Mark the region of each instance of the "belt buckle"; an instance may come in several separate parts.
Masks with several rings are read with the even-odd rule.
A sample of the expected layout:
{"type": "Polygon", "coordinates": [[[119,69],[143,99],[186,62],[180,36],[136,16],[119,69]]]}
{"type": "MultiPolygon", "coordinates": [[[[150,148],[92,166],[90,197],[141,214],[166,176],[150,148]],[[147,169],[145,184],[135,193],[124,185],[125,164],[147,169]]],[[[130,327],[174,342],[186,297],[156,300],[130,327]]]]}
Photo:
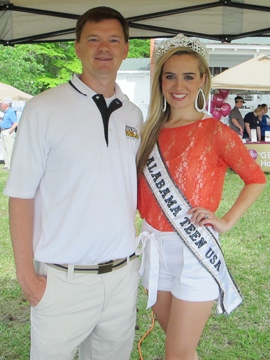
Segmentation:
{"type": "Polygon", "coordinates": [[[98,274],[102,274],[110,272],[112,272],[113,266],[113,260],[111,260],[111,261],[103,263],[98,264],[98,274]]]}

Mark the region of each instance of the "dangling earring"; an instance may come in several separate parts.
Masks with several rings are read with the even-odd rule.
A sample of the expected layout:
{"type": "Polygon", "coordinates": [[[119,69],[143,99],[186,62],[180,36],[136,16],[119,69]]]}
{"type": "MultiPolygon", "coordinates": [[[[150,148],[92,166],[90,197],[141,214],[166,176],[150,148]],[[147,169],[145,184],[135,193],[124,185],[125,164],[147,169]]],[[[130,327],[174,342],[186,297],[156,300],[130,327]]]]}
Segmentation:
{"type": "Polygon", "coordinates": [[[164,101],[163,99],[164,103],[163,110],[161,111],[165,112],[166,111],[167,103],[165,96],[163,94],[163,97],[164,101]]]}
{"type": "Polygon", "coordinates": [[[206,105],[206,100],[203,90],[200,88],[198,91],[195,101],[195,105],[194,103],[195,109],[199,112],[204,112],[206,105]],[[200,92],[203,100],[203,105],[201,109],[198,106],[198,100],[200,92]]]}

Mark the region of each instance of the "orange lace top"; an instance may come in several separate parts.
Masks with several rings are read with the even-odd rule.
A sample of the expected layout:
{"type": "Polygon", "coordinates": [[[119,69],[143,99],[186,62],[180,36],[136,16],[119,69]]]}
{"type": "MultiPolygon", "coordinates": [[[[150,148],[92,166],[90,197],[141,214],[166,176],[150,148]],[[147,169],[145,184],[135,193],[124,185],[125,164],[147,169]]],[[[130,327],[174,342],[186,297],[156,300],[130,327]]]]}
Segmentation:
{"type": "MultiPolygon", "coordinates": [[[[221,200],[225,174],[228,167],[235,171],[241,178],[245,184],[250,184],[257,183],[261,184],[266,182],[265,176],[257,163],[253,160],[248,151],[236,133],[227,126],[213,118],[205,118],[194,123],[174,128],[162,128],[158,142],[161,154],[174,181],[182,191],[192,206],[200,206],[208,209],[213,212],[216,211],[221,200]]],[[[138,201],[138,209],[142,218],[146,219],[149,224],[160,231],[172,231],[173,229],[161,210],[152,193],[143,175],[139,178],[138,201]]]]}

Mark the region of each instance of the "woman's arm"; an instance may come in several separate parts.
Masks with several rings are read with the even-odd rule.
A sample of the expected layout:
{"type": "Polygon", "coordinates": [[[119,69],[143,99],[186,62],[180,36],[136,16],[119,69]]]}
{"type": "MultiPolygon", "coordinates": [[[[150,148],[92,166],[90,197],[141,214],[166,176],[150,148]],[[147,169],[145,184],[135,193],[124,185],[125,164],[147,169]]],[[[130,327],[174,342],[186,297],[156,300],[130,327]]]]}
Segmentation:
{"type": "Polygon", "coordinates": [[[247,133],[249,137],[250,140],[251,138],[250,124],[249,123],[245,123],[245,128],[247,133]]]}
{"type": "Polygon", "coordinates": [[[246,211],[256,200],[260,196],[263,191],[265,184],[249,184],[244,186],[238,197],[233,205],[227,213],[221,218],[219,218],[213,213],[207,209],[199,207],[195,207],[189,210],[188,214],[192,214],[191,221],[202,226],[208,224],[212,225],[215,230],[220,233],[226,232],[231,229],[240,218],[246,211]],[[205,216],[209,216],[206,219],[205,216]]]}
{"type": "Polygon", "coordinates": [[[257,126],[257,135],[258,141],[261,141],[261,130],[260,126],[257,126]]]}

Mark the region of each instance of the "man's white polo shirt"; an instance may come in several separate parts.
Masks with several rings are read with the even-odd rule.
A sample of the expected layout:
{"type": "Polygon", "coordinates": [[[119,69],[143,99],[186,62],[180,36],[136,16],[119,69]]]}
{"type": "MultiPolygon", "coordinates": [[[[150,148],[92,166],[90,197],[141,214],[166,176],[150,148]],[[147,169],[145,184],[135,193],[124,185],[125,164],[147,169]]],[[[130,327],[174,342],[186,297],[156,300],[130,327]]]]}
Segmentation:
{"type": "Polygon", "coordinates": [[[105,140],[103,120],[100,112],[92,97],[96,94],[74,75],[71,84],[66,83],[36,96],[27,103],[22,115],[14,149],[10,174],[4,193],[11,197],[26,198],[35,198],[34,241],[34,256],[37,261],[56,263],[94,264],[128,256],[134,252],[134,219],[137,201],[137,180],[135,159],[139,144],[139,132],[142,122],[142,114],[138,107],[129,101],[116,84],[115,95],[122,102],[122,106],[111,113],[108,125],[108,145],[105,140]]]}

